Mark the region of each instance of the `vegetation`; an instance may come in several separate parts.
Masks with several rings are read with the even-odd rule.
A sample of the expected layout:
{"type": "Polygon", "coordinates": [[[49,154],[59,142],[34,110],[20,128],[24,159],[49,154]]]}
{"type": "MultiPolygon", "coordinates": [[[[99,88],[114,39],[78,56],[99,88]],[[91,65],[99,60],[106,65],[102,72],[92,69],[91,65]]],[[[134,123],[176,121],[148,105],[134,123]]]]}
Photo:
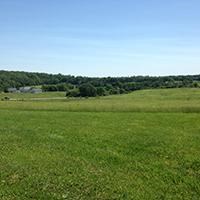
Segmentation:
{"type": "Polygon", "coordinates": [[[15,72],[4,71],[0,71],[0,91],[4,91],[6,92],[9,87],[16,87],[27,86],[42,85],[43,91],[65,91],[67,96],[73,97],[84,96],[103,96],[117,94],[122,94],[131,92],[137,90],[145,89],[162,88],[176,88],[189,87],[196,88],[200,87],[200,75],[186,76],[174,76],[158,77],[140,76],[126,77],[122,77],[110,78],[112,77],[102,78],[76,77],[68,75],[64,75],[60,74],[55,75],[42,73],[15,72]],[[91,93],[84,89],[82,89],[89,85],[90,89],[92,88],[93,92],[91,93]]]}
{"type": "Polygon", "coordinates": [[[93,85],[89,83],[84,83],[86,84],[82,84],[79,88],[80,94],[80,96],[85,97],[93,97],[97,96],[97,90],[93,85]]]}
{"type": "MultiPolygon", "coordinates": [[[[200,116],[200,89],[165,89],[163,90],[143,90],[128,94],[85,99],[84,98],[68,99],[64,98],[64,93],[54,92],[39,94],[35,94],[35,98],[52,98],[48,101],[32,100],[32,94],[23,94],[25,100],[21,101],[21,94],[8,94],[9,100],[0,102],[0,199],[4,200],[11,199],[118,199],[192,199],[196,200],[200,198],[200,136],[199,132],[200,116]],[[54,100],[62,95],[64,99],[54,100]]],[[[6,94],[0,94],[1,99],[6,94]]]]}
{"type": "Polygon", "coordinates": [[[43,100],[49,99],[51,100],[57,98],[61,98],[65,99],[65,92],[46,92],[42,93],[0,93],[0,99],[7,97],[9,97],[10,100],[18,100],[18,101],[23,100],[27,100],[42,99],[40,100],[45,99],[43,100]]]}
{"type": "Polygon", "coordinates": [[[39,94],[7,94],[2,93],[0,96],[2,99],[5,95],[10,98],[10,101],[0,101],[0,109],[31,110],[42,110],[57,111],[96,112],[108,111],[113,112],[196,112],[194,113],[200,112],[200,89],[192,88],[194,89],[187,88],[181,89],[162,89],[144,90],[136,91],[132,93],[128,94],[107,96],[103,97],[83,98],[65,98],[65,92],[50,92],[39,94]]]}

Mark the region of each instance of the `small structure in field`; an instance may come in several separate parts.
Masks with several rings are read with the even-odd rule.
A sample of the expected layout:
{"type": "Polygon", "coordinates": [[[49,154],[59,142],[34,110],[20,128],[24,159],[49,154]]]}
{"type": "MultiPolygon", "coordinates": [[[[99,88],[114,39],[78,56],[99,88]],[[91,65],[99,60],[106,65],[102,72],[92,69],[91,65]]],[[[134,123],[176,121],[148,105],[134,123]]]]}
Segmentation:
{"type": "Polygon", "coordinates": [[[16,88],[8,88],[7,92],[8,91],[10,93],[34,93],[32,94],[42,93],[42,89],[38,88],[36,88],[25,86],[27,87],[20,87],[19,90],[16,88]]]}
{"type": "Polygon", "coordinates": [[[42,93],[42,89],[38,88],[32,88],[31,91],[31,93],[35,94],[42,93]]]}
{"type": "Polygon", "coordinates": [[[32,89],[31,87],[20,87],[19,90],[21,93],[30,93],[32,89]]]}
{"type": "Polygon", "coordinates": [[[17,91],[17,88],[9,88],[6,90],[10,93],[17,93],[18,89],[17,91]]]}

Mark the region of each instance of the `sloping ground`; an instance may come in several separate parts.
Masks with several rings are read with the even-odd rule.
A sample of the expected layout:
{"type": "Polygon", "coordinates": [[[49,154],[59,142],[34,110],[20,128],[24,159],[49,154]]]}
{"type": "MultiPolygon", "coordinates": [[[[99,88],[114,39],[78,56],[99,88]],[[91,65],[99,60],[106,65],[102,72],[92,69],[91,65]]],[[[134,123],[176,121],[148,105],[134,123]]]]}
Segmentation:
{"type": "Polygon", "coordinates": [[[32,96],[24,101],[17,101],[13,102],[9,101],[0,101],[0,109],[40,110],[49,110],[72,111],[83,111],[104,112],[108,111],[115,112],[200,112],[200,89],[162,89],[160,90],[146,90],[136,91],[130,94],[125,95],[121,95],[102,97],[97,98],[81,99],[66,99],[68,98],[59,99],[60,97],[62,98],[60,93],[51,93],[43,94],[43,98],[47,101],[41,100],[42,97],[34,96],[39,99],[32,100],[33,96],[32,96]]]}
{"type": "Polygon", "coordinates": [[[68,100],[36,101],[0,101],[0,199],[4,200],[39,199],[70,199],[74,200],[86,199],[138,199],[192,199],[196,200],[200,199],[200,122],[199,103],[200,91],[191,89],[176,89],[174,90],[154,90],[138,91],[127,95],[107,97],[98,99],[68,100]],[[187,106],[189,113],[183,113],[183,106],[187,106]],[[150,113],[153,109],[154,113],[150,113]]]}
{"type": "Polygon", "coordinates": [[[60,97],[64,98],[65,96],[65,92],[45,92],[41,93],[35,93],[37,94],[29,93],[0,93],[0,99],[5,98],[3,97],[8,97],[12,99],[19,100],[29,100],[33,98],[59,98],[60,97]]]}

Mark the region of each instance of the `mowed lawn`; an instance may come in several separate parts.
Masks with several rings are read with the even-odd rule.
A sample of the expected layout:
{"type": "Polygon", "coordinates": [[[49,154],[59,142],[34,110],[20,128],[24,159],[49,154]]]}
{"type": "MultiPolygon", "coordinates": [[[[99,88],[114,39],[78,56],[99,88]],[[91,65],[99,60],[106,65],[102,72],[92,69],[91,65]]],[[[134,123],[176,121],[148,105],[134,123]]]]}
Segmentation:
{"type": "Polygon", "coordinates": [[[23,102],[0,102],[0,199],[4,200],[39,199],[146,199],[200,199],[200,114],[198,108],[200,101],[200,90],[186,89],[175,90],[156,90],[138,91],[132,94],[94,99],[78,100],[82,107],[86,102],[90,102],[90,109],[76,109],[77,100],[56,101],[48,102],[35,102],[31,101],[23,102]],[[144,110],[133,109],[139,101],[139,97],[144,104],[144,110]],[[100,112],[99,101],[101,106],[110,101],[114,101],[113,108],[110,103],[100,112]],[[187,112],[176,102],[187,102],[187,112]],[[66,106],[68,102],[72,104],[74,109],[62,109],[61,105],[66,106]],[[158,102],[170,105],[170,109],[166,109],[158,102]],[[150,112],[151,106],[154,101],[154,111],[150,112]],[[117,109],[115,102],[121,105],[121,109],[117,109]],[[173,112],[172,107],[179,107],[173,112]],[[127,109],[127,105],[131,105],[130,110],[127,109]],[[120,101],[124,101],[124,111],[123,105],[120,101]],[[148,100],[150,105],[147,107],[148,100]]]}

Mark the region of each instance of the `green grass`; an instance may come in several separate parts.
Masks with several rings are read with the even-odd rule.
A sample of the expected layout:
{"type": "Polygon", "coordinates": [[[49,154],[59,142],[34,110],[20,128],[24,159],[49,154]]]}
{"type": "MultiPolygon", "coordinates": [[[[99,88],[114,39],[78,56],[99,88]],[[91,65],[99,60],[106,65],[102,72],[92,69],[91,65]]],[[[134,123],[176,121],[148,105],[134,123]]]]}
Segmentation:
{"type": "MultiPolygon", "coordinates": [[[[45,99],[33,100],[29,98],[24,98],[26,102],[20,101],[0,101],[0,109],[31,110],[52,110],[59,111],[94,112],[108,112],[106,111],[115,112],[196,112],[200,113],[200,89],[163,89],[158,90],[148,90],[136,91],[132,93],[124,95],[119,95],[103,97],[95,98],[83,99],[69,99],[65,98],[61,99],[52,99],[55,97],[61,97],[65,95],[62,93],[48,93],[38,94],[39,95],[43,95],[44,98],[50,98],[49,100],[45,99]]],[[[35,98],[39,98],[36,94],[35,98]]],[[[17,95],[12,97],[17,98],[17,95]]],[[[31,94],[27,94],[28,97],[31,94]]]]}
{"type": "Polygon", "coordinates": [[[200,115],[199,111],[200,91],[193,89],[176,89],[174,90],[153,90],[139,91],[126,95],[114,96],[97,99],[69,100],[37,101],[16,101],[0,102],[0,200],[21,199],[136,199],[200,199],[200,115]],[[183,112],[183,105],[188,107],[188,113],[183,112]]]}
{"type": "Polygon", "coordinates": [[[63,97],[64,99],[65,95],[65,92],[45,92],[43,93],[34,94],[32,93],[0,93],[0,99],[2,99],[4,97],[8,97],[12,99],[19,100],[28,100],[36,98],[52,98],[63,97]]]}

